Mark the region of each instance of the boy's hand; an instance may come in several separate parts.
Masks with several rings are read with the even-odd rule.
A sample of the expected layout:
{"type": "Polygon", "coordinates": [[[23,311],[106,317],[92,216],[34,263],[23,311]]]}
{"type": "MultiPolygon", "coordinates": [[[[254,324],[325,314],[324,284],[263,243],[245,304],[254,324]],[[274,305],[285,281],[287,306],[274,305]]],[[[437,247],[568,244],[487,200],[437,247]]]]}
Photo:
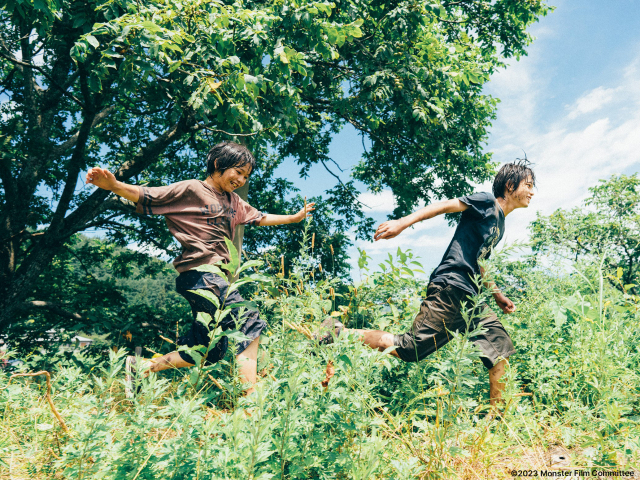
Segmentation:
{"type": "Polygon", "coordinates": [[[106,169],[96,167],[92,167],[88,172],[86,176],[86,184],[92,184],[102,189],[111,191],[117,186],[118,182],[113,174],[106,169]]]}
{"type": "Polygon", "coordinates": [[[311,216],[310,212],[314,211],[315,209],[315,203],[313,202],[305,205],[299,212],[294,215],[293,214],[294,223],[298,223],[311,216]]]}
{"type": "Polygon", "coordinates": [[[498,306],[505,314],[509,314],[515,312],[516,308],[513,302],[509,299],[501,292],[493,294],[495,302],[498,306]]]}
{"type": "Polygon", "coordinates": [[[382,239],[390,239],[395,237],[403,231],[405,227],[402,221],[398,220],[390,220],[379,225],[374,235],[374,240],[376,241],[382,239]]]}

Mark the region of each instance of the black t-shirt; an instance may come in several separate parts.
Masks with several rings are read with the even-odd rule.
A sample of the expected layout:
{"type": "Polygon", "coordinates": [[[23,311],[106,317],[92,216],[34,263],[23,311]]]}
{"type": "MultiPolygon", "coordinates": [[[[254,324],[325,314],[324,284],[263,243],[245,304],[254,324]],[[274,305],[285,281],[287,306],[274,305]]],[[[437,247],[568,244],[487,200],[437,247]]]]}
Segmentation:
{"type": "Polygon", "coordinates": [[[447,249],[439,266],[435,269],[430,278],[430,282],[441,283],[451,285],[473,294],[477,294],[477,287],[472,279],[476,275],[480,275],[478,260],[488,258],[492,250],[503,236],[505,219],[503,211],[492,194],[483,192],[459,198],[459,200],[470,206],[463,213],[452,240],[447,249]]]}

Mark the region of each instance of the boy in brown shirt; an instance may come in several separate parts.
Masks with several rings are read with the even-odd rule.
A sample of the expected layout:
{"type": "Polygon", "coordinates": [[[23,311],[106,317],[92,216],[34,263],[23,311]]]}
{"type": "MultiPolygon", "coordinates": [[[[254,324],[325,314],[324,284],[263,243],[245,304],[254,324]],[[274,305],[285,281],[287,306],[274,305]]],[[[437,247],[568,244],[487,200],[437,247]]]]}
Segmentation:
{"type": "MultiPolygon", "coordinates": [[[[236,290],[228,294],[229,283],[213,273],[191,270],[197,266],[230,260],[224,238],[233,239],[236,226],[242,224],[265,226],[297,223],[305,219],[314,208],[313,202],[294,215],[276,215],[260,213],[232,191],[244,185],[255,167],[255,159],[246,147],[232,142],[222,142],[212,148],[207,157],[207,177],[205,181],[188,180],[161,187],[142,187],[119,182],[109,170],[94,167],[87,173],[86,182],[110,191],[135,203],[137,213],[164,215],[170,232],[182,246],[182,253],[172,263],[180,274],[176,280],[176,290],[190,302],[194,318],[191,329],[177,341],[180,345],[209,347],[209,328],[195,319],[198,312],[208,313],[213,319],[216,309],[213,303],[188,290],[206,289],[214,293],[220,300],[221,308],[244,301],[236,290]]],[[[257,354],[260,334],[267,327],[257,311],[248,311],[239,319],[239,309],[235,308],[220,323],[223,330],[235,329],[238,321],[240,331],[249,339],[237,344],[237,356],[241,378],[252,385],[245,393],[253,392],[257,374],[257,354]]],[[[159,358],[148,360],[151,373],[166,369],[192,366],[196,363],[185,351],[175,351],[159,358]]],[[[207,355],[207,360],[213,364],[223,358],[229,344],[225,335],[207,355]]],[[[135,357],[128,357],[127,362],[129,368],[135,361],[135,357]]]]}

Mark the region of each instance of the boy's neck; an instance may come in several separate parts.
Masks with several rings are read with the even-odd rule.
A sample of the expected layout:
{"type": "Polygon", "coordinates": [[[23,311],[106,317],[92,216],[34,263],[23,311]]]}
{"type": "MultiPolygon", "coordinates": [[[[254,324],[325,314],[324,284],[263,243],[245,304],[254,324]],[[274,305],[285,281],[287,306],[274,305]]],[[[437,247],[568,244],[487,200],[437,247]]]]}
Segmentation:
{"type": "Polygon", "coordinates": [[[512,200],[511,198],[499,197],[496,199],[501,208],[503,212],[505,217],[510,213],[516,208],[515,204],[512,200]]]}
{"type": "Polygon", "coordinates": [[[215,181],[212,175],[211,175],[206,178],[204,182],[208,185],[212,187],[216,192],[221,194],[224,193],[223,191],[215,181]]]}

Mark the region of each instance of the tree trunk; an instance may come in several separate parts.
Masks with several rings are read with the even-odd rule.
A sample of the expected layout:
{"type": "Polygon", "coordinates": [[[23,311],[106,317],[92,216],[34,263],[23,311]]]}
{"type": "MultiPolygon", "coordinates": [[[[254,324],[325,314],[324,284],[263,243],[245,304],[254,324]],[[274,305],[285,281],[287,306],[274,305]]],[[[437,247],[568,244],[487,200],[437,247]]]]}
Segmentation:
{"type": "Polygon", "coordinates": [[[48,267],[61,246],[63,242],[58,242],[51,245],[46,245],[43,241],[34,250],[24,262],[28,262],[28,268],[22,269],[10,280],[8,285],[3,285],[3,294],[0,300],[0,333],[5,332],[15,316],[19,314],[24,301],[31,293],[38,280],[40,275],[48,267]]]}
{"type": "MultiPolygon", "coordinates": [[[[237,225],[234,234],[233,243],[239,255],[239,260],[241,264],[242,258],[242,247],[245,225],[237,225]]],[[[247,180],[244,185],[236,190],[236,192],[242,200],[247,201],[248,197],[249,185],[249,180],[247,180]]],[[[237,276],[232,279],[234,281],[238,279],[237,276]]]]}

